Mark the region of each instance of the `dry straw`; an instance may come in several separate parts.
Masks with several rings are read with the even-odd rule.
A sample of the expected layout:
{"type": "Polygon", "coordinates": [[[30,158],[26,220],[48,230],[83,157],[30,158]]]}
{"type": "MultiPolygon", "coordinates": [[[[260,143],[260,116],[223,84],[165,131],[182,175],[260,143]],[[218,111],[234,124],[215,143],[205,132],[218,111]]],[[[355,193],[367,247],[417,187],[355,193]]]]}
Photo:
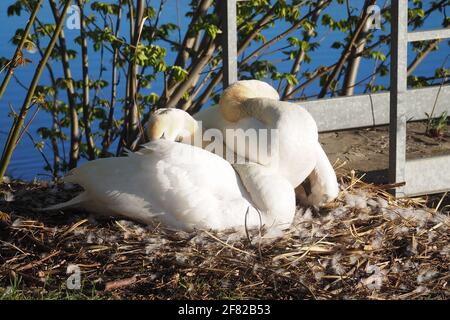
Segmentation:
{"type": "Polygon", "coordinates": [[[144,226],[127,221],[108,220],[97,222],[81,212],[47,214],[34,212],[33,208],[68,199],[80,190],[42,183],[26,184],[14,181],[1,186],[0,192],[14,194],[13,201],[0,202],[1,221],[0,262],[0,297],[13,280],[20,278],[20,290],[26,295],[38,291],[65,290],[67,266],[73,264],[80,266],[83,292],[89,292],[95,287],[97,296],[107,298],[162,299],[262,298],[287,299],[448,299],[450,257],[448,199],[443,197],[435,208],[426,208],[427,198],[395,199],[387,191],[388,186],[376,186],[366,183],[352,173],[341,178],[342,191],[336,201],[324,209],[299,208],[294,225],[280,238],[270,239],[260,235],[258,230],[220,233],[204,230],[188,233],[167,230],[158,225],[144,226]]]}

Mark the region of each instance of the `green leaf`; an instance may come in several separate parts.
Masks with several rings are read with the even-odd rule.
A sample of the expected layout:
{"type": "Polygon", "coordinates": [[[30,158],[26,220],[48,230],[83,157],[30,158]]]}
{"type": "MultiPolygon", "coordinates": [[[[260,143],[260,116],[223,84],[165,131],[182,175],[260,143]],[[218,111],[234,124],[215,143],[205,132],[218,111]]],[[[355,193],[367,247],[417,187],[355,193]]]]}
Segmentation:
{"type": "Polygon", "coordinates": [[[188,72],[182,68],[178,66],[172,66],[171,69],[174,76],[174,79],[178,82],[184,81],[187,77],[188,76],[188,72]]]}

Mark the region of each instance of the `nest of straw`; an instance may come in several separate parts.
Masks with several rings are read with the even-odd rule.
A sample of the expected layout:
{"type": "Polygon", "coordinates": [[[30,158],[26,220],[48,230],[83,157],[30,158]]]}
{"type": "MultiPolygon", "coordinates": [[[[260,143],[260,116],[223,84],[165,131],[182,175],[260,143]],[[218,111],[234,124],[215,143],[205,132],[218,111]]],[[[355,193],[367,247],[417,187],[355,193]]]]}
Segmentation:
{"type": "Polygon", "coordinates": [[[426,207],[426,199],[395,199],[382,187],[365,183],[353,174],[340,178],[342,191],[336,201],[325,208],[299,208],[294,224],[288,231],[276,238],[267,238],[259,232],[216,232],[200,230],[191,233],[170,231],[158,225],[146,226],[122,220],[95,221],[83,212],[57,213],[52,214],[37,212],[32,209],[69,199],[80,189],[45,183],[8,182],[0,185],[0,244],[0,298],[46,298],[50,297],[69,298],[76,293],[66,287],[68,266],[77,265],[81,271],[81,289],[76,292],[78,298],[149,299],[382,299],[448,299],[450,295],[448,282],[450,277],[449,206],[441,199],[434,208],[426,207]]]}

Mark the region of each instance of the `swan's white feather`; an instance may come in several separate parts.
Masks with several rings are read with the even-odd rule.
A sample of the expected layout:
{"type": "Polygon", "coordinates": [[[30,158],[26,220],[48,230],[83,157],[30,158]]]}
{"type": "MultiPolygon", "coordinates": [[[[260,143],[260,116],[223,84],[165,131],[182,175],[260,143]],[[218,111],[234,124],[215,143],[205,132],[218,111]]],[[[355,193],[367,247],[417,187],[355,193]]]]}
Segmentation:
{"type": "MultiPolygon", "coordinates": [[[[331,164],[318,141],[318,130],[314,120],[307,110],[293,103],[278,101],[279,97],[273,89],[268,85],[255,80],[237,82],[225,90],[221,98],[221,104],[203,110],[193,117],[197,120],[202,121],[204,129],[217,128],[225,133],[226,129],[242,129],[237,133],[250,129],[277,129],[279,145],[270,150],[270,157],[265,157],[258,151],[253,153],[246,149],[232,145],[225,134],[225,145],[243,159],[276,169],[277,173],[283,176],[295,187],[300,200],[305,204],[314,205],[321,205],[336,198],[339,192],[336,176],[331,164]],[[311,187],[312,194],[307,196],[301,184],[308,176],[311,187]]],[[[262,142],[258,140],[258,144],[262,142]]]]}
{"type": "MultiPolygon", "coordinates": [[[[258,98],[257,89],[246,98],[246,90],[254,84],[250,81],[236,91],[227,89],[228,96],[223,100],[232,103],[232,108],[214,106],[199,113],[195,119],[203,121],[203,129],[215,129],[223,132],[225,155],[236,154],[238,158],[247,160],[245,164],[234,164],[235,171],[229,162],[221,157],[201,148],[186,143],[198,130],[197,122],[182,110],[161,110],[147,128],[150,139],[159,139],[146,144],[137,152],[128,152],[127,157],[101,159],[87,163],[71,171],[65,180],[82,186],[86,190],[80,196],[63,204],[52,206],[51,210],[72,206],[83,207],[92,212],[127,217],[146,223],[158,219],[168,227],[183,229],[203,228],[224,229],[246,225],[250,227],[259,226],[261,217],[263,225],[285,228],[292,222],[295,211],[295,197],[294,188],[310,176],[313,194],[308,200],[314,204],[325,197],[329,201],[337,195],[337,183],[333,169],[319,143],[316,122],[306,110],[295,104],[279,101],[275,90],[268,91],[265,98],[258,98]],[[263,155],[259,149],[251,150],[248,146],[231,143],[245,135],[248,130],[260,131],[262,129],[277,131],[275,150],[269,149],[269,154],[263,155]],[[232,121],[225,120],[224,114],[229,116],[232,121]],[[179,139],[185,143],[178,143],[173,141],[179,139]],[[235,96],[238,100],[228,99],[235,96]]],[[[254,83],[258,88],[267,88],[267,84],[254,83]]],[[[257,137],[258,145],[264,142],[257,137]]]]}
{"type": "MultiPolygon", "coordinates": [[[[155,217],[167,226],[179,229],[206,228],[225,229],[244,225],[246,210],[251,208],[246,222],[249,227],[255,227],[260,225],[259,216],[239,178],[229,163],[220,157],[197,147],[165,140],[156,140],[144,145],[139,153],[131,153],[126,157],[101,159],[86,163],[72,170],[65,180],[82,186],[86,191],[82,194],[83,200],[77,203],[66,202],[50,209],[60,209],[66,206],[81,206],[90,211],[115,216],[124,216],[149,224],[155,217]]],[[[263,223],[274,223],[270,212],[263,216],[263,223]]]]}
{"type": "Polygon", "coordinates": [[[234,164],[233,166],[238,173],[244,186],[249,193],[252,200],[256,207],[265,212],[270,212],[275,216],[274,223],[281,228],[285,228],[289,227],[293,220],[296,207],[294,189],[287,179],[278,174],[271,169],[258,164],[249,163],[251,164],[234,164]]]}
{"type": "Polygon", "coordinates": [[[334,170],[325,153],[320,143],[316,143],[316,148],[317,162],[316,166],[312,172],[308,177],[310,181],[311,189],[308,195],[301,184],[296,190],[296,194],[301,202],[307,205],[314,205],[319,206],[327,203],[335,199],[339,193],[339,187],[334,170]]]}
{"type": "MultiPolygon", "coordinates": [[[[198,121],[202,121],[202,129],[217,128],[222,132],[227,147],[233,146],[232,151],[251,162],[255,162],[270,167],[276,167],[278,173],[285,177],[295,187],[302,183],[315,167],[317,161],[316,146],[318,139],[318,130],[314,120],[307,110],[295,104],[266,98],[253,98],[244,103],[250,116],[242,118],[235,122],[228,121],[222,116],[219,105],[212,106],[201,111],[193,117],[198,121]],[[268,149],[267,157],[256,149],[257,153],[249,153],[249,149],[233,143],[238,135],[248,130],[276,130],[278,144],[274,144],[274,150],[268,149]],[[227,131],[234,134],[226,135],[227,131]]],[[[258,146],[261,142],[259,134],[257,136],[258,146]]]]}

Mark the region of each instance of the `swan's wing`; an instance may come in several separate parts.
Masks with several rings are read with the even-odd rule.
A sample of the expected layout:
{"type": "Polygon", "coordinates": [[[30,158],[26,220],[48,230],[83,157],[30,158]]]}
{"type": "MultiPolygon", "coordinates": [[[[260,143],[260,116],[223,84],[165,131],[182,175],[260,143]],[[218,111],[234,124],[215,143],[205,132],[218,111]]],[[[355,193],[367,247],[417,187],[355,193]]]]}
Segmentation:
{"type": "Polygon", "coordinates": [[[247,111],[262,121],[269,124],[277,131],[277,141],[275,150],[278,157],[273,157],[271,163],[271,167],[277,170],[278,173],[283,176],[294,186],[296,186],[303,182],[316,166],[317,158],[316,146],[318,142],[318,132],[316,123],[308,111],[300,106],[293,103],[282,101],[277,101],[265,98],[256,98],[248,100],[243,104],[247,111]]]}
{"type": "Polygon", "coordinates": [[[86,163],[72,171],[65,180],[82,185],[89,200],[87,209],[112,215],[124,216],[147,223],[156,217],[169,227],[185,229],[198,228],[208,228],[223,229],[243,224],[246,210],[251,205],[245,197],[237,175],[229,163],[214,154],[196,147],[166,140],[156,140],[145,145],[139,153],[130,153],[127,157],[102,159],[86,163]]]}
{"type": "Polygon", "coordinates": [[[294,218],[296,205],[294,189],[290,183],[283,177],[275,173],[271,170],[258,164],[234,164],[233,166],[238,173],[246,189],[250,195],[253,202],[263,214],[262,215],[263,221],[265,225],[270,227],[275,226],[284,229],[290,226],[294,218]]]}
{"type": "Polygon", "coordinates": [[[87,204],[88,198],[86,192],[83,192],[71,200],[65,202],[53,205],[40,209],[37,210],[40,211],[53,211],[62,210],[74,207],[81,207],[86,204],[87,204]]]}
{"type": "MultiPolygon", "coordinates": [[[[145,145],[146,151],[153,150],[153,154],[145,154],[143,158],[159,159],[155,166],[154,178],[157,182],[158,192],[164,200],[164,209],[173,213],[177,220],[191,223],[199,227],[219,227],[243,224],[243,219],[249,203],[244,197],[243,190],[238,177],[229,163],[222,158],[198,147],[160,140],[145,145]]],[[[150,171],[151,167],[143,170],[150,171]]]]}

